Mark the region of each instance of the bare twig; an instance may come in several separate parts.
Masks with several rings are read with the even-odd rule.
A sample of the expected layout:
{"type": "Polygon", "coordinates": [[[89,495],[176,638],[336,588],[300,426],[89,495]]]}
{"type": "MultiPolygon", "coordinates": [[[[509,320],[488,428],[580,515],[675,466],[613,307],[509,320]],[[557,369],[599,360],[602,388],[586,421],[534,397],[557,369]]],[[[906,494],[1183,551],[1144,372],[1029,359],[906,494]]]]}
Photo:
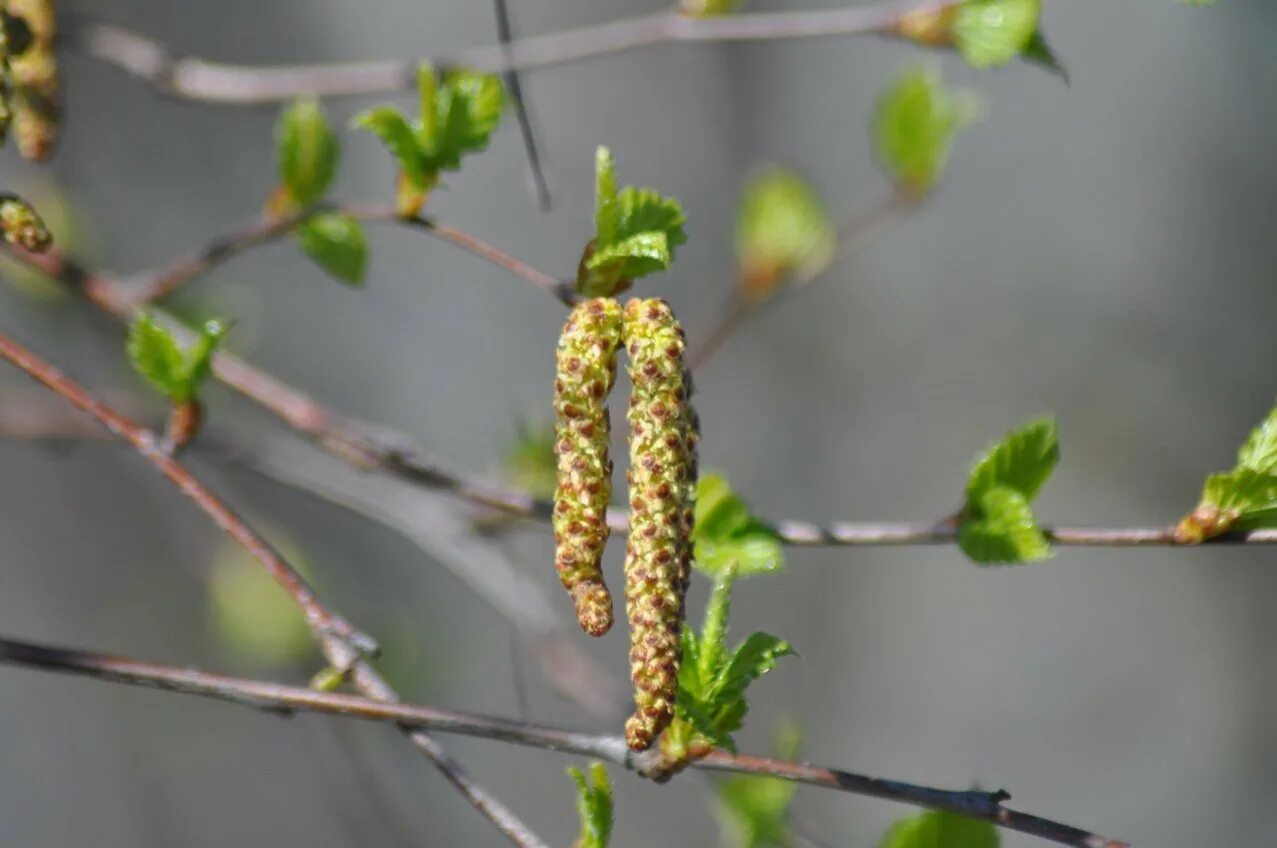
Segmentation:
{"type": "MultiPolygon", "coordinates": [[[[494,717],[402,704],[223,676],[92,653],[33,644],[0,638],[0,663],[52,671],[218,699],[275,712],[308,711],[397,724],[401,727],[481,737],[503,742],[597,758],[647,775],[657,766],[659,751],[636,755],[628,750],[622,738],[576,732],[494,717]]],[[[1129,848],[1128,844],[1075,827],[1006,808],[1009,792],[945,790],[800,763],[715,751],[690,766],[694,768],[769,776],[933,809],[950,811],[1061,844],[1083,848],[1129,848]]]]}
{"type": "MultiPolygon", "coordinates": [[[[535,131],[524,95],[519,73],[513,68],[503,73],[504,84],[513,104],[528,162],[534,192],[541,212],[548,211],[551,206],[551,195],[542,165],[535,131]]],[[[507,0],[494,0],[493,4],[499,43],[508,51],[513,39],[513,28],[507,0]]]]}
{"type": "MultiPolygon", "coordinates": [[[[129,443],[153,467],[173,483],[225,532],[246,550],[269,572],[298,605],[330,664],[350,672],[357,689],[374,700],[394,703],[398,695],[363,659],[363,655],[375,649],[375,644],[323,604],[306,582],[273,547],[200,482],[186,468],[161,450],[157,436],[91,396],[86,390],[15,341],[0,333],[0,356],[95,419],[112,434],[129,443]]],[[[453,785],[514,844],[523,848],[546,848],[545,843],[484,788],[473,781],[433,738],[423,731],[404,728],[414,745],[424,753],[453,785]]]]}
{"type": "Polygon", "coordinates": [[[214,239],[192,253],[164,267],[139,275],[139,279],[129,285],[127,297],[136,304],[161,299],[222,262],[253,247],[286,236],[307,218],[319,211],[338,212],[359,220],[372,223],[394,223],[419,229],[434,237],[450,243],[509,272],[566,303],[572,303],[572,292],[569,286],[468,233],[440,223],[425,215],[407,217],[397,214],[393,208],[366,204],[321,204],[293,214],[262,217],[214,239]]]}
{"type": "MultiPolygon", "coordinates": [[[[746,14],[697,19],[671,11],[465,50],[434,60],[440,66],[461,66],[498,73],[553,66],[668,42],[755,41],[891,33],[901,14],[911,8],[941,8],[958,0],[932,0],[907,6],[895,1],[842,9],[746,14]]],[[[172,97],[224,104],[252,105],[288,100],[298,95],[341,96],[410,90],[414,85],[419,59],[375,61],[340,64],[256,67],[224,64],[193,57],[175,57],[161,43],[115,25],[98,23],[72,30],[67,42],[78,51],[118,67],[172,97]]]]}
{"type": "MultiPolygon", "coordinates": [[[[383,472],[427,487],[443,490],[463,499],[518,518],[549,522],[553,504],[520,490],[488,483],[453,471],[416,450],[406,438],[381,427],[353,422],[326,408],[316,400],[227,352],[219,352],[214,359],[214,374],[221,382],[280,417],[291,427],[358,468],[383,472]]],[[[837,522],[824,525],[798,520],[771,521],[782,542],[796,546],[895,546],[955,544],[958,526],[949,520],[930,522],[837,522]]],[[[71,286],[108,313],[127,321],[133,309],[127,292],[116,279],[91,272],[55,251],[35,255],[8,245],[15,256],[71,286]]],[[[1043,528],[1053,543],[1062,546],[1116,547],[1177,546],[1173,526],[1116,528],[1062,526],[1043,528]]],[[[1204,544],[1277,544],[1277,529],[1224,534],[1209,540],[1204,544]]],[[[190,330],[162,310],[151,311],[183,340],[191,339],[190,330]]],[[[607,522],[614,531],[624,534],[628,529],[628,512],[610,509],[607,522]]]]}

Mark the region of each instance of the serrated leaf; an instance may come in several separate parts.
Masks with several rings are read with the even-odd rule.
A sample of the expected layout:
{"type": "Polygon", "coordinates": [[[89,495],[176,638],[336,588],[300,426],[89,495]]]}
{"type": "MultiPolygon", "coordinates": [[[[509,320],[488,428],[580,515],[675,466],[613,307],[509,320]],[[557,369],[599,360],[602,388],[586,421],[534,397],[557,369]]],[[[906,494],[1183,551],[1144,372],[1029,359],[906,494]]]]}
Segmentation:
{"type": "Polygon", "coordinates": [[[740,697],[752,682],[775,668],[779,659],[796,653],[790,643],[771,634],[755,631],[733,653],[729,663],[720,672],[717,687],[718,698],[740,697]]]}
{"type": "Polygon", "coordinates": [[[888,830],[878,848],[998,848],[999,840],[997,829],[992,823],[969,818],[945,811],[933,811],[898,821],[888,830]]]}
{"type": "Polygon", "coordinates": [[[141,311],[136,316],[130,327],[126,348],[129,360],[135,370],[161,394],[170,399],[175,399],[180,395],[185,379],[185,367],[183,354],[172,334],[145,311],[141,311]]]}
{"type": "Polygon", "coordinates": [[[1007,487],[1020,493],[1028,501],[1032,501],[1049,478],[1059,460],[1058,427],[1053,418],[1042,418],[1030,422],[1004,436],[1002,440],[990,446],[975,462],[970,473],[967,489],[968,504],[974,504],[986,493],[996,487],[1007,487]]]}
{"type": "Polygon", "coordinates": [[[953,32],[957,50],[971,66],[982,69],[1003,65],[1020,55],[1030,43],[1038,28],[1041,9],[1039,0],[968,0],[960,5],[953,24],[953,32]]]}
{"type": "Polygon", "coordinates": [[[1051,557],[1050,543],[1038,525],[1030,504],[1021,492],[1005,487],[996,487],[982,494],[978,501],[978,509],[964,519],[959,530],[959,546],[968,557],[978,564],[1018,564],[1040,561],[1051,557]]]}
{"type": "Polygon", "coordinates": [[[597,247],[584,264],[591,276],[606,281],[605,286],[611,286],[615,281],[632,279],[663,270],[670,265],[671,254],[666,234],[658,232],[648,232],[639,234],[607,246],[597,247]]]}
{"type": "Polygon", "coordinates": [[[1277,507],[1277,476],[1242,468],[1232,472],[1210,475],[1204,485],[1201,502],[1225,512],[1239,516],[1277,507]]]}
{"type": "Polygon", "coordinates": [[[775,531],[752,515],[746,503],[733,492],[727,480],[718,474],[706,473],[698,481],[694,528],[692,536],[694,543],[694,565],[698,570],[711,576],[717,576],[730,567],[740,576],[748,576],[780,570],[784,565],[783,549],[775,531]]]}
{"type": "Polygon", "coordinates": [[[613,826],[613,801],[611,783],[605,767],[601,762],[591,763],[589,780],[578,768],[570,767],[568,772],[577,787],[577,807],[581,825],[580,835],[573,848],[608,848],[613,826]]]}
{"type": "Polygon", "coordinates": [[[1273,409],[1258,427],[1253,430],[1240,450],[1237,459],[1236,470],[1248,469],[1265,474],[1277,474],[1277,409],[1273,409]]]}
{"type": "Polygon", "coordinates": [[[730,614],[732,588],[737,576],[734,567],[730,566],[715,579],[707,605],[697,652],[698,679],[701,683],[700,694],[708,696],[709,690],[704,687],[718,678],[726,653],[726,638],[728,631],[728,618],[730,614]]]}
{"type": "Polygon", "coordinates": [[[277,125],[276,133],[281,180],[296,203],[303,206],[310,205],[322,198],[330,186],[335,175],[339,152],[339,143],[317,99],[307,97],[297,100],[283,111],[277,125]]]}
{"type": "Polygon", "coordinates": [[[614,157],[606,146],[599,146],[596,151],[595,226],[596,230],[595,243],[609,245],[616,241],[618,211],[616,207],[617,191],[614,157]]]}
{"type": "Polygon", "coordinates": [[[195,341],[187,352],[183,363],[181,393],[174,399],[181,402],[194,400],[203,384],[207,379],[211,370],[213,357],[229,329],[229,324],[221,320],[210,320],[203,324],[195,341]]]}
{"type": "Polygon", "coordinates": [[[380,106],[359,114],[352,122],[352,128],[369,130],[383,142],[398,164],[401,171],[418,186],[422,186],[430,181],[423,152],[415,130],[405,117],[391,106],[380,106]]]}
{"type": "Polygon", "coordinates": [[[938,74],[926,68],[918,68],[901,75],[879,99],[873,129],[878,154],[884,166],[904,189],[916,193],[925,193],[940,179],[946,166],[954,134],[974,117],[974,110],[966,96],[955,96],[946,90],[938,74]]]}
{"type": "Polygon", "coordinates": [[[752,180],[745,191],[738,218],[736,239],[737,257],[748,296],[757,301],[771,294],[777,284],[792,275],[809,280],[827,267],[832,258],[836,239],[835,231],[814,191],[797,175],[779,168],[770,168],[752,180]]]}
{"type": "Polygon", "coordinates": [[[427,158],[434,170],[457,170],[463,156],[486,148],[491,135],[499,124],[504,100],[504,90],[499,78],[494,75],[467,71],[453,71],[445,76],[436,96],[436,114],[434,132],[427,135],[423,132],[422,141],[427,158]]]}
{"type": "Polygon", "coordinates": [[[687,241],[683,227],[687,219],[678,201],[673,198],[663,196],[653,189],[625,187],[616,196],[617,215],[616,244],[646,233],[663,233],[666,238],[669,261],[674,259],[676,248],[687,241]]]}
{"type": "Polygon", "coordinates": [[[297,232],[302,250],[328,273],[340,281],[353,285],[362,284],[366,264],[367,250],[364,232],[360,223],[348,215],[334,212],[324,212],[312,216],[300,225],[297,232]]]}

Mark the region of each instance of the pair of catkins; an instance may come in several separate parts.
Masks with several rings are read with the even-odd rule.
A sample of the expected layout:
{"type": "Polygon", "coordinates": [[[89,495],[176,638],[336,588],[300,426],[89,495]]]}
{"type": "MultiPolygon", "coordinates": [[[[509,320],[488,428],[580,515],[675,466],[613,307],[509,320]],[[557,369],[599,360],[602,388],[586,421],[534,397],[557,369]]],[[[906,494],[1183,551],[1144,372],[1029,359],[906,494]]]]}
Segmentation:
{"type": "Polygon", "coordinates": [[[685,337],[668,304],[659,299],[632,299],[623,307],[613,298],[594,298],[575,306],[566,322],[557,347],[555,392],[557,483],[553,518],[558,575],[573,599],[581,629],[596,637],[608,632],[613,622],[612,598],[602,575],[601,560],[609,532],[606,512],[611,496],[610,423],[607,401],[614,381],[618,348],[627,350],[632,388],[627,417],[630,425],[629,528],[625,569],[627,614],[630,622],[630,660],[636,710],[625,726],[626,742],[633,751],[647,750],[672,719],[677,694],[684,604],[692,558],[693,507],[696,487],[698,424],[690,403],[691,385],[684,361],[685,337]]]}

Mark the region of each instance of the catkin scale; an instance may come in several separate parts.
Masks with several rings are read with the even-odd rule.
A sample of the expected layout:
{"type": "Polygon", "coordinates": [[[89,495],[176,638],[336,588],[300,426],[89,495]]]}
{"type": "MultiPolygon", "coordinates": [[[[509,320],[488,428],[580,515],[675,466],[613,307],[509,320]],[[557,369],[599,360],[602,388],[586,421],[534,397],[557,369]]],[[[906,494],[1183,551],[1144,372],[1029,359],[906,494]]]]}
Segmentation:
{"type": "Polygon", "coordinates": [[[580,626],[588,634],[601,637],[613,624],[613,601],[603,578],[601,560],[609,532],[605,514],[611,496],[610,423],[606,401],[614,382],[617,352],[621,333],[621,308],[615,300],[600,298],[582,302],[572,310],[560,336],[556,358],[555,392],[557,476],[553,522],[556,547],[556,570],[565,589],[571,594],[580,626]]]}
{"type": "Polygon", "coordinates": [[[697,422],[690,405],[691,382],[684,363],[685,343],[683,333],[667,303],[658,299],[633,299],[625,306],[623,336],[630,362],[629,371],[633,387],[628,413],[630,428],[630,470],[628,476],[631,510],[626,562],[626,598],[631,634],[630,659],[636,711],[626,723],[626,741],[631,750],[646,751],[673,717],[681,655],[681,628],[692,554],[691,536],[697,468],[696,456],[697,422]]]}
{"type": "Polygon", "coordinates": [[[56,142],[61,109],[61,95],[58,69],[54,46],[56,35],[56,21],[53,0],[6,0],[5,9],[8,14],[23,19],[30,31],[33,41],[24,52],[12,58],[10,65],[16,96],[13,118],[14,136],[21,154],[27,159],[42,160],[51,156],[56,142]]]}

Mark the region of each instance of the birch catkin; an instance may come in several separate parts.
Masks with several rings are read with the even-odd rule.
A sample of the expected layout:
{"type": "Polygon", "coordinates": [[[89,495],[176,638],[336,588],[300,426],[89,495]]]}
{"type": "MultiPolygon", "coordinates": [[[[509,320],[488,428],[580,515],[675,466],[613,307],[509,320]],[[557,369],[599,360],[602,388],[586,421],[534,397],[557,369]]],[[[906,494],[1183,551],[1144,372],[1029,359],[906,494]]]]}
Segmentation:
{"type": "Polygon", "coordinates": [[[601,559],[609,533],[605,514],[611,496],[610,425],[606,400],[614,381],[617,351],[621,333],[621,308],[615,300],[601,298],[585,301],[572,310],[560,336],[556,360],[555,390],[557,481],[553,519],[556,547],[556,568],[562,583],[573,598],[580,627],[592,636],[602,636],[613,624],[613,604],[601,571],[601,559]]]}
{"type": "Polygon", "coordinates": [[[23,20],[31,34],[31,43],[26,50],[11,59],[10,67],[16,96],[13,118],[14,136],[20,152],[27,159],[42,160],[51,156],[56,142],[61,109],[61,95],[58,67],[54,47],[56,35],[56,21],[53,0],[5,0],[5,12],[23,20]]]}
{"type": "Polygon", "coordinates": [[[681,656],[681,627],[692,553],[691,540],[696,472],[697,421],[690,405],[691,384],[684,365],[685,337],[668,304],[658,299],[633,299],[625,306],[623,337],[629,356],[633,392],[629,404],[630,444],[629,494],[631,511],[626,564],[626,601],[631,630],[631,676],[635,691],[636,713],[626,722],[626,740],[631,750],[645,751],[673,718],[681,656]]]}

